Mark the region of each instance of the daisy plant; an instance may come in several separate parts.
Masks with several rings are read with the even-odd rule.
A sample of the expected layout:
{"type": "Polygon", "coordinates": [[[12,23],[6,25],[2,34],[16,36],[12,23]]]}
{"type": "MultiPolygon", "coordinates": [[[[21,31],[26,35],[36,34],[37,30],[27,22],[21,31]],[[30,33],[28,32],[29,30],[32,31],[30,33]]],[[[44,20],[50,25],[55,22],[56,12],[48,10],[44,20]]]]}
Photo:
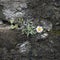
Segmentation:
{"type": "Polygon", "coordinates": [[[22,33],[27,35],[28,38],[29,35],[33,35],[36,34],[35,27],[33,24],[33,22],[29,21],[31,22],[26,23],[23,29],[22,28],[22,33]]]}

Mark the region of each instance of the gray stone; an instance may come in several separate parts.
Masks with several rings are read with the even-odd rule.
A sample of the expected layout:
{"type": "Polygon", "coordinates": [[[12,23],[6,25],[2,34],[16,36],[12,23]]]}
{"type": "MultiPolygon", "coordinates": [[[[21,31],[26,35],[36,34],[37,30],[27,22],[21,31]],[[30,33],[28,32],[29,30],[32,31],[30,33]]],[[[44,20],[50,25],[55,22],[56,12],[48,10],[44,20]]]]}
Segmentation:
{"type": "Polygon", "coordinates": [[[41,23],[44,29],[47,29],[45,30],[50,31],[52,28],[52,23],[51,22],[46,20],[42,20],[41,23]]]}
{"type": "Polygon", "coordinates": [[[0,1],[1,5],[3,5],[4,8],[2,10],[3,15],[4,13],[5,19],[9,20],[8,19],[14,18],[14,19],[18,17],[23,17],[25,13],[25,11],[21,9],[23,8],[27,8],[27,5],[25,1],[27,0],[11,0],[13,1],[9,0],[2,0],[0,1]]]}
{"type": "Polygon", "coordinates": [[[29,52],[31,48],[31,46],[29,42],[27,41],[25,41],[25,42],[21,44],[21,43],[17,45],[19,48],[19,52],[23,54],[25,54],[29,53],[29,52]]]}
{"type": "Polygon", "coordinates": [[[0,25],[3,24],[2,20],[0,20],[0,25]]]}
{"type": "Polygon", "coordinates": [[[42,37],[43,39],[48,37],[48,33],[44,33],[41,35],[41,39],[42,37]]]}
{"type": "Polygon", "coordinates": [[[26,3],[22,3],[20,4],[21,8],[27,8],[27,4],[26,3]]]}

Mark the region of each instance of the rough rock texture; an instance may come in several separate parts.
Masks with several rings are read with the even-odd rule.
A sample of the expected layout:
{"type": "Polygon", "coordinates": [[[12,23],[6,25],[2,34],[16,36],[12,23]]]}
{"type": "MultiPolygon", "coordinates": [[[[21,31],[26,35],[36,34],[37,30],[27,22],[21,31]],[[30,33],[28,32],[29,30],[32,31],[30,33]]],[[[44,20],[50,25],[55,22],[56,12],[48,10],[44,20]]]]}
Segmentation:
{"type": "MultiPolygon", "coordinates": [[[[14,19],[18,17],[25,17],[26,19],[30,19],[32,20],[33,18],[34,23],[38,25],[41,19],[42,21],[43,19],[43,23],[44,21],[47,23],[43,24],[46,28],[47,26],[46,31],[49,27],[50,30],[51,26],[52,23],[53,27],[52,28],[52,31],[48,32],[49,36],[44,39],[40,38],[40,35],[35,35],[33,38],[32,36],[27,38],[26,35],[22,35],[20,31],[16,30],[10,30],[0,29],[0,60],[60,60],[60,0],[26,0],[28,1],[24,0],[0,0],[0,17],[1,23],[3,20],[7,20],[8,21],[10,19],[14,18],[14,19]],[[19,53],[22,52],[19,50],[23,50],[23,53],[19,53]],[[48,21],[51,22],[51,25],[50,23],[46,22],[48,21]],[[26,53],[27,52],[29,53],[26,53]]],[[[0,26],[1,28],[1,24],[0,26]]]]}
{"type": "Polygon", "coordinates": [[[21,0],[11,0],[13,1],[9,0],[1,0],[0,2],[0,6],[1,4],[3,6],[2,11],[4,15],[6,20],[8,19],[12,19],[13,18],[14,19],[18,17],[23,17],[25,13],[25,10],[23,10],[27,8],[26,1],[24,0],[19,1],[21,0]]]}

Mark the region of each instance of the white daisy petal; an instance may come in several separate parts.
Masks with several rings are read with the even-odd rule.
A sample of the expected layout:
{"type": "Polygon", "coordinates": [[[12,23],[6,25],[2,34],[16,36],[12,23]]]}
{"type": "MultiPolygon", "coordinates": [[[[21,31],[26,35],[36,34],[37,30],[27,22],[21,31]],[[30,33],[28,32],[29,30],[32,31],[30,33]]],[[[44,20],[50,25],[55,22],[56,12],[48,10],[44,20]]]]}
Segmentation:
{"type": "Polygon", "coordinates": [[[40,33],[43,31],[43,27],[41,26],[37,26],[36,30],[39,34],[40,33]]]}

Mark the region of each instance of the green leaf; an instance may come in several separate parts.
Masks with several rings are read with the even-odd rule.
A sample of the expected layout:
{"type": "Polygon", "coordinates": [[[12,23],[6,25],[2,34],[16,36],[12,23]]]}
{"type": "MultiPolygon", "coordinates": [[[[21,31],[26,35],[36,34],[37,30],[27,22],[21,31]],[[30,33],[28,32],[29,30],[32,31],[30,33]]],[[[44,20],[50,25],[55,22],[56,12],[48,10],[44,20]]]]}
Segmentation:
{"type": "Polygon", "coordinates": [[[18,21],[19,23],[23,23],[23,18],[19,18],[18,21]]]}
{"type": "Polygon", "coordinates": [[[13,29],[17,29],[18,28],[18,24],[14,24],[16,25],[11,25],[11,27],[9,28],[13,29]]]}
{"type": "Polygon", "coordinates": [[[15,28],[14,25],[11,25],[10,28],[13,29],[15,28]]]}
{"type": "Polygon", "coordinates": [[[10,20],[10,23],[13,24],[14,22],[14,20],[10,20]]]}
{"type": "Polygon", "coordinates": [[[13,27],[18,28],[18,24],[14,24],[16,25],[13,27]]]}

